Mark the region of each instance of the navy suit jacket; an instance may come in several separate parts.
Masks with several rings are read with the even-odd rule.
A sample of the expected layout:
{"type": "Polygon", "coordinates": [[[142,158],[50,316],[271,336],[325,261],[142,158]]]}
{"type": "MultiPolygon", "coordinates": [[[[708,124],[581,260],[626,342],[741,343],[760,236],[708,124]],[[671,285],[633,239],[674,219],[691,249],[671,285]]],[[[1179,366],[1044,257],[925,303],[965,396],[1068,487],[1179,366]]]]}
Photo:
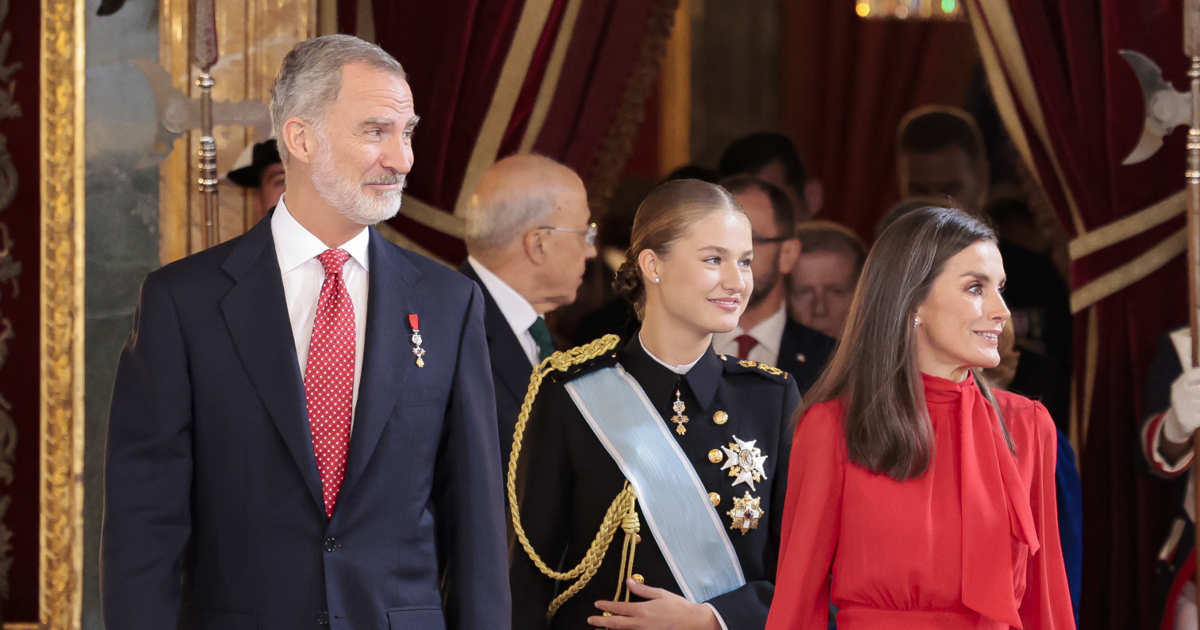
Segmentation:
{"type": "Polygon", "coordinates": [[[109,423],[101,575],[105,623],[112,630],[161,630],[169,628],[284,630],[327,627],[346,629],[506,629],[510,602],[492,384],[486,365],[481,293],[454,271],[395,246],[370,229],[368,302],[362,373],[344,480],[332,519],[325,518],[300,373],[269,221],[265,218],[247,234],[151,273],[144,282],[135,327],[120,359],[109,423]],[[426,354],[423,369],[414,365],[407,314],[418,313],[426,354]]]}
{"type": "Polygon", "coordinates": [[[458,270],[475,282],[482,292],[484,303],[484,320],[492,375],[495,386],[496,409],[502,468],[502,474],[506,474],[516,421],[530,381],[533,367],[507,319],[470,264],[464,262],[458,270]]]}
{"type": "Polygon", "coordinates": [[[816,381],[824,369],[836,346],[836,340],[820,332],[799,323],[788,317],[781,341],[777,367],[791,374],[795,379],[802,397],[816,381]]]}

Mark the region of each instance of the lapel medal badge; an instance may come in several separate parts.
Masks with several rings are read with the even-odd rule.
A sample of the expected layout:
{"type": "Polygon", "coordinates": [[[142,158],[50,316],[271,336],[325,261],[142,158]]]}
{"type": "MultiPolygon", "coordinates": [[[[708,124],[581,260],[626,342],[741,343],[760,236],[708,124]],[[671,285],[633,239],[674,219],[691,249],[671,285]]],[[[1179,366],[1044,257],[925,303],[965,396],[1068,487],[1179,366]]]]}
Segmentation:
{"type": "Polygon", "coordinates": [[[418,368],[423,368],[426,363],[423,358],[427,351],[421,346],[423,341],[420,333],[419,316],[415,313],[408,314],[408,321],[412,331],[410,339],[413,346],[412,352],[416,358],[415,362],[418,368]]]}

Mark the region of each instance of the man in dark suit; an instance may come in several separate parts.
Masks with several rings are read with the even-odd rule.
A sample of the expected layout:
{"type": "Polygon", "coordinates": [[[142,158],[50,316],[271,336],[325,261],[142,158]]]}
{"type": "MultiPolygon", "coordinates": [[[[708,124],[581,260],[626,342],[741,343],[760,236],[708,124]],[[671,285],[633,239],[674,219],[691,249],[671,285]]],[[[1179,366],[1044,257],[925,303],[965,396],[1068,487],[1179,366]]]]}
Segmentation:
{"type": "Polygon", "coordinates": [[[795,220],[788,196],[774,185],[750,175],[736,175],[719,182],[735,197],[750,220],[754,243],[754,259],[752,265],[754,287],[738,326],[733,331],[714,335],[714,346],[718,352],[778,367],[792,374],[802,395],[817,380],[834,349],[836,340],[790,319],[786,310],[787,284],[783,278],[794,267],[801,246],[795,235],[795,220]]]}
{"type": "Polygon", "coordinates": [[[242,236],[153,272],[144,282],[136,325],[120,359],[109,425],[101,571],[105,624],[115,630],[172,628],[290,630],[330,626],[347,630],[506,628],[510,603],[491,379],[486,368],[481,294],[471,283],[439,265],[387,242],[370,225],[395,214],[412,161],[411,138],[417,119],[403,69],[389,54],[360,39],[338,35],[301,42],[286,56],[273,88],[272,117],[287,178],[287,191],[270,216],[242,236]]]}
{"type": "Polygon", "coordinates": [[[502,462],[506,469],[513,431],[534,365],[554,351],[554,346],[544,318],[545,313],[574,301],[588,260],[595,256],[596,224],[590,223],[587,196],[582,180],[569,168],[543,156],[523,154],[501,159],[481,176],[463,212],[469,257],[459,270],[478,284],[484,294],[485,324],[494,383],[502,462]]]}

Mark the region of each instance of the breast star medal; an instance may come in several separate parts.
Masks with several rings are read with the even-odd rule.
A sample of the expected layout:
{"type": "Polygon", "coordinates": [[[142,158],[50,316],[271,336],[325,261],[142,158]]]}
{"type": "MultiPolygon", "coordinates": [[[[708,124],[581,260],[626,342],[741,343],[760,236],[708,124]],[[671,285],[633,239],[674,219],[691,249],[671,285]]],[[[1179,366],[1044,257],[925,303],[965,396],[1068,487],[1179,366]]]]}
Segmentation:
{"type": "Polygon", "coordinates": [[[672,409],[674,414],[670,420],[676,424],[675,432],[681,436],[687,433],[686,423],[690,420],[684,413],[686,409],[685,403],[682,401],[680,389],[676,386],[675,393],[675,400],[672,404],[672,409]]]}
{"type": "Polygon", "coordinates": [[[729,476],[735,478],[731,486],[736,486],[743,483],[748,484],[752,490],[756,491],[755,483],[766,478],[764,464],[768,456],[762,454],[760,449],[754,445],[757,440],[743,441],[733,435],[733,442],[721,447],[727,457],[721,470],[729,470],[729,476]]]}
{"type": "Polygon", "coordinates": [[[760,504],[760,498],[751,496],[748,490],[743,497],[734,497],[734,507],[728,511],[727,515],[731,518],[730,530],[740,530],[743,536],[751,530],[757,528],[759,520],[765,513],[760,504]]]}
{"type": "Polygon", "coordinates": [[[420,333],[419,318],[414,312],[407,315],[411,330],[411,335],[410,340],[413,346],[412,351],[415,357],[415,362],[418,368],[423,368],[426,363],[423,358],[427,351],[422,347],[423,340],[420,333]]]}

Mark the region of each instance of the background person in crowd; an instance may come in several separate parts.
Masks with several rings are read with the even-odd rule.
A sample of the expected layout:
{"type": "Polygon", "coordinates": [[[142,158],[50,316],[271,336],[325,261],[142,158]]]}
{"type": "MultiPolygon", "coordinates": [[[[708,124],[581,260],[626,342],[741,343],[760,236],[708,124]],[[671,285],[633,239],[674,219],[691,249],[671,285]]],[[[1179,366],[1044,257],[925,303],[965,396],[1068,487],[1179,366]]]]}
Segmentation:
{"type": "Polygon", "coordinates": [[[794,268],[797,257],[801,253],[787,196],[770,183],[749,175],[739,175],[724,180],[720,183],[732,194],[750,220],[753,229],[755,256],[753,266],[755,286],[745,310],[734,330],[717,334],[713,341],[718,352],[778,367],[793,375],[802,394],[815,382],[833,350],[836,340],[790,318],[786,308],[787,284],[785,275],[794,268]]]}
{"type": "Polygon", "coordinates": [[[468,257],[459,270],[481,287],[484,299],[484,321],[496,398],[503,471],[506,467],[514,425],[534,366],[554,352],[555,346],[543,315],[575,300],[587,260],[595,256],[596,225],[589,222],[590,212],[583,182],[573,170],[548,158],[527,154],[507,157],[490,166],[480,178],[464,209],[465,235],[468,257]]]}
{"type": "Polygon", "coordinates": [[[1194,581],[1196,566],[1194,537],[1195,515],[1193,480],[1190,474],[1196,429],[1200,428],[1200,368],[1191,368],[1191,337],[1188,329],[1184,326],[1161,337],[1147,374],[1144,423],[1139,434],[1142,453],[1152,473],[1174,486],[1178,499],[1173,505],[1176,517],[1158,554],[1156,568],[1160,576],[1160,591],[1164,604],[1160,613],[1164,630],[1194,630],[1197,626],[1197,594],[1194,581]]]}
{"type": "Polygon", "coordinates": [[[255,207],[255,222],[265,216],[276,204],[284,191],[285,176],[275,139],[271,138],[247,147],[238,158],[233,168],[226,176],[229,181],[243,188],[252,190],[255,207]]]}
{"type": "Polygon", "coordinates": [[[800,252],[793,267],[787,277],[788,287],[787,295],[788,311],[792,319],[803,325],[836,339],[840,338],[866,254],[866,248],[862,240],[847,227],[828,221],[810,221],[798,225],[796,231],[800,252]]]}
{"type": "Polygon", "coordinates": [[[794,378],[775,368],[720,355],[712,348],[712,333],[734,328],[753,287],[751,226],[733,198],[722,188],[695,179],[664,182],[638,208],[627,257],[615,282],[619,291],[634,303],[643,323],[638,334],[614,348],[576,348],[587,360],[545,379],[523,435],[524,450],[519,455],[516,500],[528,543],[515,548],[511,572],[515,628],[675,628],[681,630],[761,630],[772,598],[790,431],[788,419],[800,401],[794,378]],[[578,590],[572,576],[557,587],[547,572],[569,572],[584,556],[602,524],[609,524],[611,542],[597,548],[598,571],[581,579],[578,590]],[[614,497],[630,498],[614,511],[609,511],[614,497]],[[634,595],[631,602],[620,601],[625,590],[634,595]]]}
{"type": "Polygon", "coordinates": [[[841,630],[924,627],[945,629],[1013,626],[1039,630],[1075,627],[1058,535],[1054,478],[1056,429],[1041,403],[989,388],[977,370],[999,364],[998,340],[1009,313],[1001,295],[1006,275],[991,229],[958,209],[926,208],[906,214],[886,229],[868,256],[842,342],[827,371],[811,392],[794,438],[776,594],[767,629],[825,628],[830,600],[838,607],[837,624],[841,630]]]}
{"type": "Polygon", "coordinates": [[[787,195],[794,214],[794,222],[800,222],[808,220],[820,212],[823,200],[823,191],[820,181],[810,177],[796,147],[787,136],[774,132],[758,132],[735,140],[723,151],[718,164],[718,172],[722,178],[743,174],[753,175],[777,187],[787,195]]]}
{"type": "Polygon", "coordinates": [[[325,626],[375,630],[400,628],[507,629],[509,603],[494,396],[487,363],[481,293],[473,283],[439,264],[391,244],[370,226],[395,215],[413,162],[414,100],[402,66],[381,48],[352,36],[330,35],[298,43],[284,58],[272,90],[272,120],[286,172],[287,191],[271,215],[244,235],[151,272],[143,284],[137,317],[117,370],[108,429],[100,580],[105,627],[126,630],[159,630],[178,627],[279,630],[325,626]]]}

